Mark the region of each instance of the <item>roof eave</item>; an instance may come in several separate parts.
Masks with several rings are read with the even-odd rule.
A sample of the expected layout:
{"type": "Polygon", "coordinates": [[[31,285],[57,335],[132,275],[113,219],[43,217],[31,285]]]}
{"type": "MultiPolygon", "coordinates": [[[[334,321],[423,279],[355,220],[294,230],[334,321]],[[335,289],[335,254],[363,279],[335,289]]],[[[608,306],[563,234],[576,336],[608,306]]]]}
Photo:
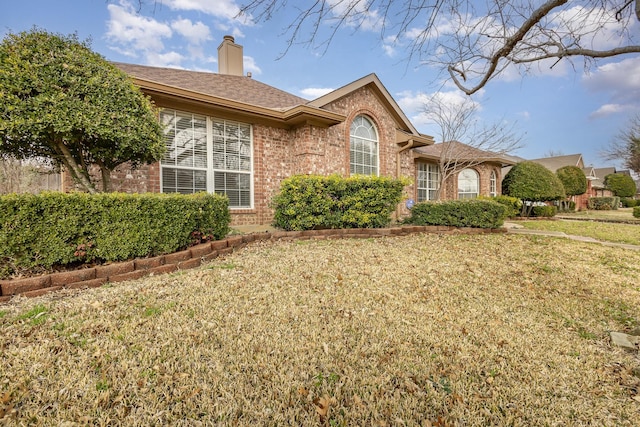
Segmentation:
{"type": "Polygon", "coordinates": [[[225,119],[231,116],[250,120],[254,120],[261,123],[267,123],[273,126],[284,128],[297,127],[308,123],[321,127],[328,127],[343,122],[346,118],[342,115],[325,110],[308,106],[300,105],[285,109],[274,109],[201,93],[140,78],[133,78],[133,82],[146,94],[159,101],[157,104],[162,107],[168,107],[175,101],[185,104],[198,105],[204,109],[220,113],[225,119]]]}

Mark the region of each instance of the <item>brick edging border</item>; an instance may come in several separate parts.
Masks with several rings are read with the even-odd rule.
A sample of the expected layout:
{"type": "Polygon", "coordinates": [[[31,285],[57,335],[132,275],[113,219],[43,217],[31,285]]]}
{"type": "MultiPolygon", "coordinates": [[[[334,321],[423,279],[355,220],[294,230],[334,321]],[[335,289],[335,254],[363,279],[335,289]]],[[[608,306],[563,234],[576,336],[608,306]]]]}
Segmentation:
{"type": "Polygon", "coordinates": [[[506,228],[490,229],[462,228],[443,226],[400,226],[387,228],[341,229],[309,230],[305,231],[279,231],[230,236],[224,239],[209,242],[194,246],[182,251],[150,258],[142,258],[121,262],[14,280],[0,280],[0,303],[7,302],[14,296],[34,297],[62,289],[73,289],[94,288],[106,284],[138,279],[143,277],[199,267],[202,263],[231,253],[253,242],[272,240],[292,240],[358,238],[368,238],[390,236],[401,236],[419,233],[446,234],[473,234],[506,233],[506,228]]]}

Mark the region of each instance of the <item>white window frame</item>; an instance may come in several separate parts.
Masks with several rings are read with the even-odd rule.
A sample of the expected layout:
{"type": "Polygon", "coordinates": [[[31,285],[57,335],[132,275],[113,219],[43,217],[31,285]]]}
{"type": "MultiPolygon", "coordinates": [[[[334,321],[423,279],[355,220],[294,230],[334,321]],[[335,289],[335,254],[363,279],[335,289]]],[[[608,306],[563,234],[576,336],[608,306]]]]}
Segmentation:
{"type": "Polygon", "coordinates": [[[492,197],[496,197],[497,195],[497,175],[495,171],[496,170],[492,170],[490,176],[490,196],[492,197]]]}
{"type": "Polygon", "coordinates": [[[379,142],[379,133],[374,122],[368,115],[360,114],[354,118],[350,126],[349,166],[351,175],[367,175],[378,176],[380,171],[379,142]],[[357,120],[364,120],[369,124],[371,133],[375,134],[375,138],[370,138],[354,135],[354,126],[357,120]],[[360,140],[361,144],[369,146],[369,150],[356,150],[354,138],[360,140]],[[375,157],[375,165],[368,164],[364,163],[364,159],[365,155],[371,156],[373,154],[375,157]],[[373,169],[373,173],[364,173],[365,168],[373,169]],[[360,153],[363,161],[357,163],[357,157],[360,153]],[[374,145],[374,149],[371,149],[370,145],[374,145]]]}
{"type": "Polygon", "coordinates": [[[422,162],[418,163],[417,190],[417,202],[428,201],[433,201],[438,199],[437,195],[440,187],[440,169],[438,164],[422,162]]]}
{"type": "MultiPolygon", "coordinates": [[[[165,193],[164,174],[170,170],[179,171],[183,170],[198,171],[206,173],[206,188],[198,188],[194,185],[191,191],[182,191],[177,187],[172,192],[192,193],[198,191],[206,191],[210,193],[226,194],[225,189],[216,188],[215,178],[217,173],[236,174],[239,181],[241,175],[249,177],[248,204],[232,205],[230,200],[230,210],[237,210],[254,209],[254,171],[253,128],[251,124],[215,118],[184,111],[169,109],[163,109],[159,115],[174,113],[174,117],[180,116],[185,117],[191,116],[191,121],[195,118],[206,118],[206,165],[202,167],[178,165],[166,161],[167,157],[160,162],[160,184],[161,192],[165,193]],[[234,153],[229,154],[225,148],[234,141],[228,142],[227,125],[242,127],[248,127],[249,131],[248,144],[248,149],[243,149],[249,153],[241,157],[240,152],[243,146],[238,138],[237,169],[226,169],[228,153],[231,158],[234,153]],[[215,167],[214,156],[214,123],[223,124],[224,128],[224,167],[215,167]],[[246,161],[248,156],[248,170],[241,169],[242,159],[246,161]]],[[[238,203],[243,200],[239,193],[238,203]]],[[[243,190],[239,184],[238,191],[243,190]]]]}
{"type": "Polygon", "coordinates": [[[479,193],[479,189],[480,181],[478,172],[475,169],[467,168],[460,171],[458,175],[458,199],[472,199],[478,197],[479,193]],[[472,173],[475,180],[475,191],[468,191],[462,184],[461,186],[461,182],[466,181],[470,181],[469,177],[465,177],[465,175],[472,173]]]}

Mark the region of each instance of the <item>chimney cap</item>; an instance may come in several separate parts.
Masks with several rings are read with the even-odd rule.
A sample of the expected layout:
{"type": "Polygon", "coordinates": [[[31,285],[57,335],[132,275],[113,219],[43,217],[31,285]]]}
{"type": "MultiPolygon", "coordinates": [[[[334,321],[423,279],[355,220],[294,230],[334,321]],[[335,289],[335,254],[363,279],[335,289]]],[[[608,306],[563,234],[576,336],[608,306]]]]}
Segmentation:
{"type": "Polygon", "coordinates": [[[235,41],[235,40],[233,36],[231,35],[225,35],[224,37],[223,35],[223,40],[232,42],[233,44],[235,41]]]}

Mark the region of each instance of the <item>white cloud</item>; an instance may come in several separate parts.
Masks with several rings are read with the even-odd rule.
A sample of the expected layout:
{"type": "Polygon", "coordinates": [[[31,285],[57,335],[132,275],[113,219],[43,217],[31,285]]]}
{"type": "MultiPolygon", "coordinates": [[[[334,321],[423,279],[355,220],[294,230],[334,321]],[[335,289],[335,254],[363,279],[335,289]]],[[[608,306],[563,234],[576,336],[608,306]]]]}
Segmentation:
{"type": "Polygon", "coordinates": [[[629,105],[613,104],[605,104],[589,115],[590,118],[600,118],[609,116],[615,114],[624,113],[628,111],[631,111],[635,109],[634,107],[629,105]]]}
{"type": "Polygon", "coordinates": [[[306,88],[301,90],[300,92],[303,97],[310,99],[315,99],[320,97],[335,90],[336,89],[330,88],[319,88],[309,87],[311,88],[306,88]]]}
{"type": "Polygon", "coordinates": [[[106,35],[108,41],[117,44],[119,49],[129,52],[129,56],[132,56],[132,52],[137,50],[146,51],[160,51],[164,48],[163,39],[172,37],[172,30],[167,24],[159,22],[151,18],[136,15],[130,3],[125,0],[121,0],[120,5],[110,4],[107,7],[109,12],[110,18],[107,24],[108,29],[106,35]]]}
{"type": "Polygon", "coordinates": [[[147,64],[151,66],[163,67],[174,68],[182,68],[181,63],[185,58],[179,53],[173,51],[165,53],[149,52],[146,56],[147,64]]]}
{"type": "Polygon", "coordinates": [[[243,67],[245,72],[251,72],[252,74],[256,74],[258,75],[262,73],[262,71],[257,65],[254,58],[249,56],[243,56],[243,67]]]}
{"type": "Polygon", "coordinates": [[[210,28],[201,22],[194,23],[188,19],[179,19],[171,22],[171,28],[184,37],[191,43],[197,45],[211,39],[210,28]]]}
{"type": "Polygon", "coordinates": [[[329,5],[332,13],[335,18],[340,19],[344,18],[344,24],[349,27],[354,27],[360,30],[373,31],[378,31],[383,23],[383,19],[380,15],[377,9],[372,9],[369,1],[361,1],[349,2],[342,0],[328,0],[329,5]]]}
{"type": "MultiPolygon", "coordinates": [[[[409,116],[412,123],[432,134],[438,130],[433,127],[435,122],[433,116],[428,112],[430,104],[434,103],[442,105],[448,110],[453,111],[456,106],[462,106],[469,102],[469,97],[459,90],[454,90],[450,91],[441,91],[429,94],[430,93],[405,91],[398,94],[396,98],[401,109],[409,116]]],[[[478,110],[481,111],[481,104],[476,101],[472,101],[478,110]]],[[[481,96],[483,92],[477,94],[481,96]]]]}
{"type": "Polygon", "coordinates": [[[610,98],[608,103],[602,106],[591,114],[591,117],[601,117],[609,115],[628,111],[640,108],[640,57],[634,57],[621,60],[618,62],[611,62],[600,66],[592,73],[583,77],[583,82],[588,89],[594,92],[603,92],[608,93],[610,98]]]}
{"type": "Polygon", "coordinates": [[[196,11],[204,13],[212,16],[229,20],[239,19],[242,24],[249,24],[250,17],[237,17],[240,11],[239,7],[234,0],[165,0],[166,3],[172,10],[196,11]]]}

